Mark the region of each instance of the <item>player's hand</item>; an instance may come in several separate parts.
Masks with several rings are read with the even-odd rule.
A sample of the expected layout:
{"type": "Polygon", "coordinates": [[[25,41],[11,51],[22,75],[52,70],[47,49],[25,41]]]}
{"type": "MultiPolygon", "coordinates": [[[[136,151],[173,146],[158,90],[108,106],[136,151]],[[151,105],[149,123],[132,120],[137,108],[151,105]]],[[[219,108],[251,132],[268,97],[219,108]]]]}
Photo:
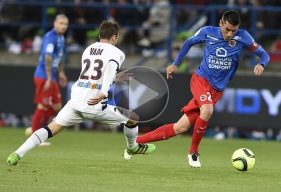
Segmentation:
{"type": "Polygon", "coordinates": [[[126,70],[121,72],[120,72],[116,74],[116,82],[121,83],[128,83],[128,82],[132,77],[133,79],[133,73],[127,73],[126,70]]]}
{"type": "Polygon", "coordinates": [[[263,65],[259,64],[257,64],[254,68],[254,74],[257,75],[261,75],[263,73],[264,69],[263,65]]]}
{"type": "Polygon", "coordinates": [[[89,105],[95,105],[99,103],[105,96],[103,93],[101,93],[95,97],[88,100],[87,103],[89,105]]]}
{"type": "Polygon", "coordinates": [[[60,74],[59,77],[59,83],[61,87],[65,87],[67,84],[67,76],[66,78],[65,74],[60,74]]]}
{"type": "Polygon", "coordinates": [[[167,79],[171,79],[172,78],[172,74],[176,71],[177,67],[177,66],[173,64],[171,65],[170,66],[166,68],[167,78],[167,79]]]}
{"type": "Polygon", "coordinates": [[[52,80],[46,80],[46,81],[43,88],[43,92],[48,91],[46,90],[50,89],[52,80]]]}

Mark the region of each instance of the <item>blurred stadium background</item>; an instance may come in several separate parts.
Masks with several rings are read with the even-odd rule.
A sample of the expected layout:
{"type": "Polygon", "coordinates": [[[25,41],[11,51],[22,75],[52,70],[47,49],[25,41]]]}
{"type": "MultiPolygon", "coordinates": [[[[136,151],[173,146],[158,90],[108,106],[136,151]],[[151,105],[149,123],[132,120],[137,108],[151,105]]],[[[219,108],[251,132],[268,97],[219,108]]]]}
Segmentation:
{"type": "MultiPolygon", "coordinates": [[[[22,128],[30,126],[32,115],[35,108],[33,101],[34,92],[33,79],[33,73],[38,61],[42,35],[52,27],[54,17],[60,13],[66,14],[70,20],[69,28],[66,34],[66,47],[64,61],[67,76],[70,82],[75,81],[80,70],[80,58],[84,48],[98,39],[98,28],[101,21],[106,20],[113,20],[118,21],[122,29],[118,47],[126,53],[126,60],[122,66],[122,70],[135,66],[146,66],[157,70],[165,76],[165,68],[174,60],[173,52],[176,52],[183,42],[204,25],[212,25],[217,26],[223,12],[229,9],[237,10],[241,14],[242,22],[240,28],[245,29],[270,53],[271,60],[262,77],[255,77],[252,72],[253,67],[258,61],[256,56],[249,51],[245,50],[236,76],[229,85],[223,97],[217,105],[205,136],[218,139],[231,138],[245,138],[259,140],[281,140],[279,133],[281,126],[281,120],[279,112],[281,100],[281,87],[278,82],[280,82],[281,42],[280,22],[281,16],[281,1],[275,0],[115,0],[1,0],[0,5],[0,85],[1,89],[0,112],[0,127],[8,126],[22,128]],[[152,25],[146,25],[150,20],[154,20],[152,25]]],[[[140,125],[140,132],[146,132],[164,124],[176,121],[180,115],[180,108],[186,104],[191,97],[189,90],[189,80],[192,72],[196,69],[202,58],[204,45],[200,44],[193,47],[185,58],[180,69],[171,81],[167,81],[170,91],[170,98],[166,111],[153,121],[140,125]],[[181,90],[183,84],[187,85],[185,90],[181,90]]],[[[92,122],[86,122],[72,129],[103,130],[108,130],[108,128],[92,122]]],[[[69,87],[61,89],[64,103],[69,99],[69,87]]],[[[115,131],[121,131],[118,127],[115,131]]],[[[191,134],[190,130],[187,134],[191,134]]]]}

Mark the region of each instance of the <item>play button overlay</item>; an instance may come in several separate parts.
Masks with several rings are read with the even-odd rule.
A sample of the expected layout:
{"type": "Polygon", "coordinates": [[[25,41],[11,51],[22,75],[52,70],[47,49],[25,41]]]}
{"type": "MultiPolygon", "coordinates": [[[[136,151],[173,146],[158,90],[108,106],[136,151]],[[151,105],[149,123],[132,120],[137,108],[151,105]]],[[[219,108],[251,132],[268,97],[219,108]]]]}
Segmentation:
{"type": "Polygon", "coordinates": [[[143,96],[138,99],[140,100],[134,100],[137,102],[129,102],[129,108],[130,110],[134,110],[143,105],[151,100],[155,98],[160,94],[149,87],[134,79],[130,79],[132,80],[129,80],[129,87],[128,85],[129,91],[129,95],[125,95],[128,97],[131,97],[129,96],[136,98],[135,95],[135,93],[142,95],[143,96]]]}
{"type": "MultiPolygon", "coordinates": [[[[168,103],[169,93],[168,86],[164,77],[157,71],[148,67],[139,66],[137,67],[133,67],[127,70],[126,69],[126,73],[132,73],[134,77],[129,79],[127,84],[119,83],[115,83],[112,91],[113,95],[113,99],[114,105],[127,109],[134,111],[139,117],[139,122],[142,123],[151,121],[159,116],[165,109],[168,103]]],[[[120,79],[125,77],[121,76],[120,79]]]]}

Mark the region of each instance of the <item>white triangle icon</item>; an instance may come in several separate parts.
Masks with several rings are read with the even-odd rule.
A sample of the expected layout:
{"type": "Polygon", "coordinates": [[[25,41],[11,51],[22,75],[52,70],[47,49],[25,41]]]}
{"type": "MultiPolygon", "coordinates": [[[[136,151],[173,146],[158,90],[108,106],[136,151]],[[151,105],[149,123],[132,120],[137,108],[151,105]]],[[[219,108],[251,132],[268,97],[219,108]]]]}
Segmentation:
{"type": "Polygon", "coordinates": [[[129,82],[129,109],[132,110],[133,110],[141,106],[155,98],[160,94],[149,87],[133,78],[129,82]]]}

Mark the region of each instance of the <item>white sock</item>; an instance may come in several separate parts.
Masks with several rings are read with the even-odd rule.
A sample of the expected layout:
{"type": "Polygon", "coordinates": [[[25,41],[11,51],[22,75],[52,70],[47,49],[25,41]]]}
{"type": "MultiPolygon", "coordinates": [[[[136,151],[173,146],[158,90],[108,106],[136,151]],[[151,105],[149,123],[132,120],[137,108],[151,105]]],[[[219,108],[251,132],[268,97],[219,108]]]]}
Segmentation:
{"type": "Polygon", "coordinates": [[[124,133],[126,138],[127,146],[128,149],[133,149],[137,146],[136,139],[138,135],[138,126],[137,126],[134,128],[129,128],[125,126],[127,125],[124,125],[124,133]]]}
{"type": "Polygon", "coordinates": [[[16,153],[21,157],[23,157],[25,154],[27,152],[34,148],[36,146],[45,141],[48,137],[48,131],[46,129],[42,128],[41,128],[36,131],[14,152],[16,153]]]}

